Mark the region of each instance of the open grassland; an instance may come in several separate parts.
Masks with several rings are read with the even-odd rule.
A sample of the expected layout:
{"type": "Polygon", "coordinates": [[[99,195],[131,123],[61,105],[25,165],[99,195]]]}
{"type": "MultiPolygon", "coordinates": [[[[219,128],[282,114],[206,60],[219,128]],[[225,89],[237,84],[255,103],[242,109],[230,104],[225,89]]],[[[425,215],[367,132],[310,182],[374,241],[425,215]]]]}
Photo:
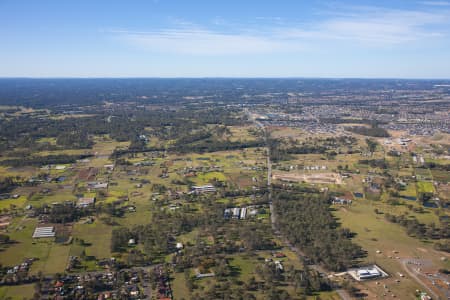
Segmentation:
{"type": "Polygon", "coordinates": [[[20,196],[19,198],[15,199],[10,199],[0,200],[0,211],[6,208],[6,209],[17,208],[22,208],[24,207],[27,200],[25,196],[20,196]]]}
{"type": "Polygon", "coordinates": [[[271,135],[271,137],[276,138],[281,138],[294,139],[298,141],[305,141],[308,136],[309,138],[309,134],[303,130],[299,128],[289,127],[277,127],[273,126],[269,128],[271,135]]]}
{"type": "Polygon", "coordinates": [[[12,286],[4,286],[0,287],[0,299],[22,300],[25,299],[32,299],[33,295],[35,291],[34,286],[34,284],[22,284],[24,285],[12,286]]]}
{"type": "MultiPolygon", "coordinates": [[[[412,299],[415,290],[420,288],[418,284],[412,280],[407,278],[406,279],[398,278],[397,273],[404,272],[401,265],[401,259],[406,258],[424,258],[429,259],[434,263],[436,267],[445,267],[440,258],[442,254],[438,253],[432,248],[432,244],[418,240],[412,237],[407,236],[404,228],[397,224],[392,224],[385,220],[382,214],[376,214],[374,210],[377,206],[368,201],[360,201],[350,207],[340,208],[335,213],[344,227],[348,228],[357,234],[354,241],[363,247],[367,252],[367,257],[363,260],[368,263],[376,263],[393,276],[392,278],[383,280],[391,289],[396,295],[403,295],[412,299]],[[394,279],[401,279],[400,283],[393,283],[394,279]],[[382,251],[378,255],[376,251],[382,251]]],[[[371,290],[377,289],[372,282],[362,283],[362,286],[371,286],[371,290]]],[[[392,213],[386,206],[382,211],[392,213]]],[[[378,293],[383,293],[380,289],[378,293]]]]}
{"type": "Polygon", "coordinates": [[[417,191],[420,193],[434,193],[435,191],[434,187],[432,182],[419,181],[418,183],[417,181],[417,191]]]}
{"type": "Polygon", "coordinates": [[[73,236],[83,240],[89,245],[85,249],[86,255],[90,256],[94,256],[98,259],[107,258],[111,258],[110,245],[112,227],[105,224],[98,220],[97,220],[92,224],[82,224],[78,223],[74,225],[73,232],[73,236]]]}
{"type": "MultiPolygon", "coordinates": [[[[33,273],[36,273],[40,271],[44,274],[48,274],[63,273],[68,262],[69,254],[71,246],[69,245],[63,245],[54,243],[49,241],[37,249],[42,250],[41,254],[41,258],[37,261],[33,263],[32,268],[33,273]]],[[[39,244],[42,242],[38,241],[34,246],[39,244]]]]}
{"type": "Polygon", "coordinates": [[[55,150],[39,151],[34,153],[33,155],[40,156],[60,155],[88,155],[92,153],[91,150],[92,149],[62,149],[60,150],[55,150]]]}
{"type": "Polygon", "coordinates": [[[37,225],[35,220],[25,219],[15,219],[8,233],[14,242],[14,243],[2,247],[0,258],[0,263],[5,266],[10,266],[22,263],[25,258],[36,258],[37,260],[33,263],[30,271],[33,275],[42,272],[45,274],[52,274],[64,271],[67,262],[70,246],[55,244],[53,238],[32,240],[32,236],[34,229],[37,225]]]}
{"type": "Polygon", "coordinates": [[[450,172],[446,171],[436,170],[431,170],[431,175],[432,173],[433,179],[434,181],[438,181],[442,183],[449,183],[450,181],[450,172]]]}
{"type": "Polygon", "coordinates": [[[432,178],[431,173],[429,169],[417,168],[415,169],[415,173],[417,180],[431,180],[432,178]]]}
{"type": "Polygon", "coordinates": [[[174,299],[183,299],[181,298],[187,299],[191,299],[189,295],[190,295],[190,293],[188,289],[186,284],[186,280],[185,276],[183,272],[179,272],[181,273],[176,273],[172,274],[173,280],[171,283],[171,285],[173,292],[174,299]]]}
{"type": "Polygon", "coordinates": [[[0,166],[0,177],[6,177],[10,176],[14,177],[18,176],[23,177],[30,177],[34,175],[36,173],[37,169],[33,167],[16,167],[16,168],[4,166],[0,166]]]}
{"type": "Polygon", "coordinates": [[[252,141],[257,140],[255,136],[250,134],[248,130],[257,130],[257,128],[256,127],[248,126],[229,126],[228,128],[230,132],[227,136],[228,139],[233,142],[240,141],[252,141]]]}

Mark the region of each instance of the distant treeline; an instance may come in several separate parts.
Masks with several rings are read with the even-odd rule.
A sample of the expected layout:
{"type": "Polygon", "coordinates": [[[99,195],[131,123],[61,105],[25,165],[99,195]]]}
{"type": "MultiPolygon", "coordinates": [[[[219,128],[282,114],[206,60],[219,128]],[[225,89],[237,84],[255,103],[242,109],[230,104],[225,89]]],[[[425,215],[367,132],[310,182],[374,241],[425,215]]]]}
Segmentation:
{"type": "Polygon", "coordinates": [[[247,121],[240,117],[237,109],[213,106],[206,108],[186,108],[175,110],[160,109],[156,110],[145,110],[132,106],[123,108],[117,107],[106,111],[97,107],[85,108],[83,117],[51,118],[46,113],[38,112],[20,116],[0,119],[0,151],[14,150],[20,148],[36,151],[66,149],[80,149],[91,148],[93,144],[93,136],[106,135],[120,142],[131,141],[130,150],[143,150],[146,142],[139,136],[155,137],[161,140],[176,140],[180,146],[200,140],[209,138],[213,135],[220,136],[227,132],[227,126],[242,124],[247,121]],[[46,138],[56,139],[56,143],[43,141],[46,138]],[[216,125],[211,127],[212,132],[205,131],[204,128],[210,125],[216,125]]]}
{"type": "Polygon", "coordinates": [[[281,140],[273,139],[268,139],[268,145],[270,149],[270,157],[273,162],[277,162],[290,159],[292,154],[324,154],[327,150],[326,146],[307,143],[299,145],[284,145],[281,140]]]}
{"type": "Polygon", "coordinates": [[[47,156],[35,156],[23,158],[12,159],[8,159],[0,161],[0,165],[4,165],[13,167],[34,166],[40,166],[52,164],[64,164],[75,163],[76,160],[88,158],[93,155],[49,155],[47,156]]]}
{"type": "Polygon", "coordinates": [[[364,119],[356,119],[336,118],[321,118],[320,121],[324,123],[339,124],[363,124],[372,125],[376,123],[377,124],[385,124],[383,123],[378,121],[374,122],[374,120],[364,119]]]}
{"type": "Polygon", "coordinates": [[[261,140],[251,141],[233,141],[235,142],[228,141],[224,141],[211,139],[207,139],[200,142],[189,144],[180,144],[178,143],[172,147],[169,147],[169,151],[172,151],[180,153],[186,153],[195,152],[199,153],[220,151],[237,150],[248,148],[259,147],[265,146],[265,142],[261,140]]]}
{"type": "Polygon", "coordinates": [[[336,155],[335,149],[341,146],[351,147],[352,145],[356,144],[356,138],[349,136],[343,136],[339,137],[317,138],[298,143],[292,140],[285,140],[274,138],[268,138],[267,143],[270,149],[270,153],[271,159],[275,162],[277,162],[290,159],[292,155],[299,154],[321,154],[336,155]]]}
{"type": "MultiPolygon", "coordinates": [[[[106,101],[114,103],[125,103],[129,102],[165,104],[192,103],[209,104],[214,101],[228,103],[264,103],[276,101],[287,102],[289,93],[304,93],[312,95],[311,100],[305,99],[304,103],[317,103],[317,99],[323,91],[332,92],[336,95],[361,94],[366,95],[369,90],[383,92],[387,90],[398,91],[407,90],[432,90],[435,84],[449,84],[444,80],[401,80],[379,79],[375,80],[357,79],[335,80],[331,79],[267,78],[254,79],[246,78],[200,78],[196,79],[188,78],[169,79],[157,78],[133,78],[109,79],[105,78],[83,79],[41,79],[19,78],[5,78],[0,80],[0,105],[20,105],[36,107],[45,107],[53,109],[58,106],[68,109],[75,109],[80,105],[100,104],[106,101]],[[270,99],[265,95],[271,93],[270,99]]],[[[367,100],[353,100],[346,97],[339,103],[348,104],[361,103],[366,104],[367,100]]],[[[337,100],[330,98],[326,103],[335,104],[337,100]]]]}
{"type": "Polygon", "coordinates": [[[140,148],[132,147],[125,149],[117,149],[113,151],[112,158],[117,158],[124,155],[132,153],[145,152],[156,152],[165,151],[179,153],[189,153],[193,152],[198,153],[203,153],[232,150],[236,150],[248,148],[258,147],[262,147],[265,145],[263,141],[234,141],[236,142],[207,139],[192,143],[188,144],[176,143],[166,148],[156,147],[148,147],[144,146],[140,148]]]}
{"type": "Polygon", "coordinates": [[[416,237],[420,239],[431,239],[442,240],[450,238],[450,223],[447,221],[441,221],[439,227],[433,223],[429,225],[424,224],[419,222],[415,217],[406,215],[394,215],[386,213],[384,218],[390,222],[399,224],[405,228],[408,235],[416,237]]]}
{"type": "Polygon", "coordinates": [[[362,126],[352,126],[344,128],[348,131],[367,136],[376,137],[388,137],[390,136],[388,132],[384,128],[376,127],[370,127],[370,128],[362,126]]]}
{"type": "Polygon", "coordinates": [[[450,172],[450,164],[445,164],[447,165],[441,164],[440,164],[432,162],[427,162],[422,166],[418,168],[421,168],[432,169],[444,171],[450,172]]]}
{"type": "Polygon", "coordinates": [[[15,178],[10,176],[3,178],[0,179],[0,193],[7,193],[9,192],[17,186],[19,178],[15,178]]]}

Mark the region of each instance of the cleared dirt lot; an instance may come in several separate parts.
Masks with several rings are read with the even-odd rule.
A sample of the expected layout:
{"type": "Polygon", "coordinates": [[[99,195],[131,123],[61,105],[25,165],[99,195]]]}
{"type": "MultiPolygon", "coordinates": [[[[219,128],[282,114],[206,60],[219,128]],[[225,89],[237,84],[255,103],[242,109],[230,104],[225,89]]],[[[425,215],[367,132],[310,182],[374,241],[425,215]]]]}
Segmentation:
{"type": "Polygon", "coordinates": [[[340,174],[334,173],[317,173],[313,174],[291,173],[283,173],[277,171],[271,176],[275,180],[287,181],[298,182],[316,183],[331,184],[342,184],[342,178],[340,174]]]}

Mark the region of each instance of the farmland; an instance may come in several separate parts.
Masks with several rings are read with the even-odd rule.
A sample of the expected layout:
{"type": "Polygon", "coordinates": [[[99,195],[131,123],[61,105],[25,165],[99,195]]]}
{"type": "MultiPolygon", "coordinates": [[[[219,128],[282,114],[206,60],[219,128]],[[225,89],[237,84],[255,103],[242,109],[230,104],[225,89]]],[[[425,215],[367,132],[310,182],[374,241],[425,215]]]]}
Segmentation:
{"type": "MultiPolygon", "coordinates": [[[[443,298],[449,264],[449,222],[450,216],[448,135],[441,132],[430,138],[390,128],[386,123],[373,124],[362,118],[330,119],[330,104],[297,106],[293,104],[268,103],[255,96],[259,102],[245,104],[196,101],[159,103],[109,102],[77,106],[76,112],[68,113],[65,107],[5,109],[1,120],[0,159],[0,253],[1,277],[0,298],[62,298],[168,299],[336,299],[351,297],[411,299],[418,296],[416,289],[443,298]],[[358,280],[348,274],[347,270],[375,265],[389,275],[375,280],[358,280]]],[[[344,114],[358,114],[359,110],[346,104],[344,114]]]]}

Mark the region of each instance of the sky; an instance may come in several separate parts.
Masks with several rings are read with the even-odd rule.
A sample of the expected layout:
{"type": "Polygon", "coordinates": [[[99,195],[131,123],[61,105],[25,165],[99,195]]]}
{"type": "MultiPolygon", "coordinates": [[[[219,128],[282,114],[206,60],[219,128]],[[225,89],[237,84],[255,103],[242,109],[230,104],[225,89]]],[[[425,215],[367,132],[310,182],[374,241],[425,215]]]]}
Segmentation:
{"type": "Polygon", "coordinates": [[[358,0],[337,1],[323,0],[104,0],[0,0],[0,77],[314,77],[337,78],[450,78],[450,1],[432,0],[380,0],[376,1],[358,0]]]}

